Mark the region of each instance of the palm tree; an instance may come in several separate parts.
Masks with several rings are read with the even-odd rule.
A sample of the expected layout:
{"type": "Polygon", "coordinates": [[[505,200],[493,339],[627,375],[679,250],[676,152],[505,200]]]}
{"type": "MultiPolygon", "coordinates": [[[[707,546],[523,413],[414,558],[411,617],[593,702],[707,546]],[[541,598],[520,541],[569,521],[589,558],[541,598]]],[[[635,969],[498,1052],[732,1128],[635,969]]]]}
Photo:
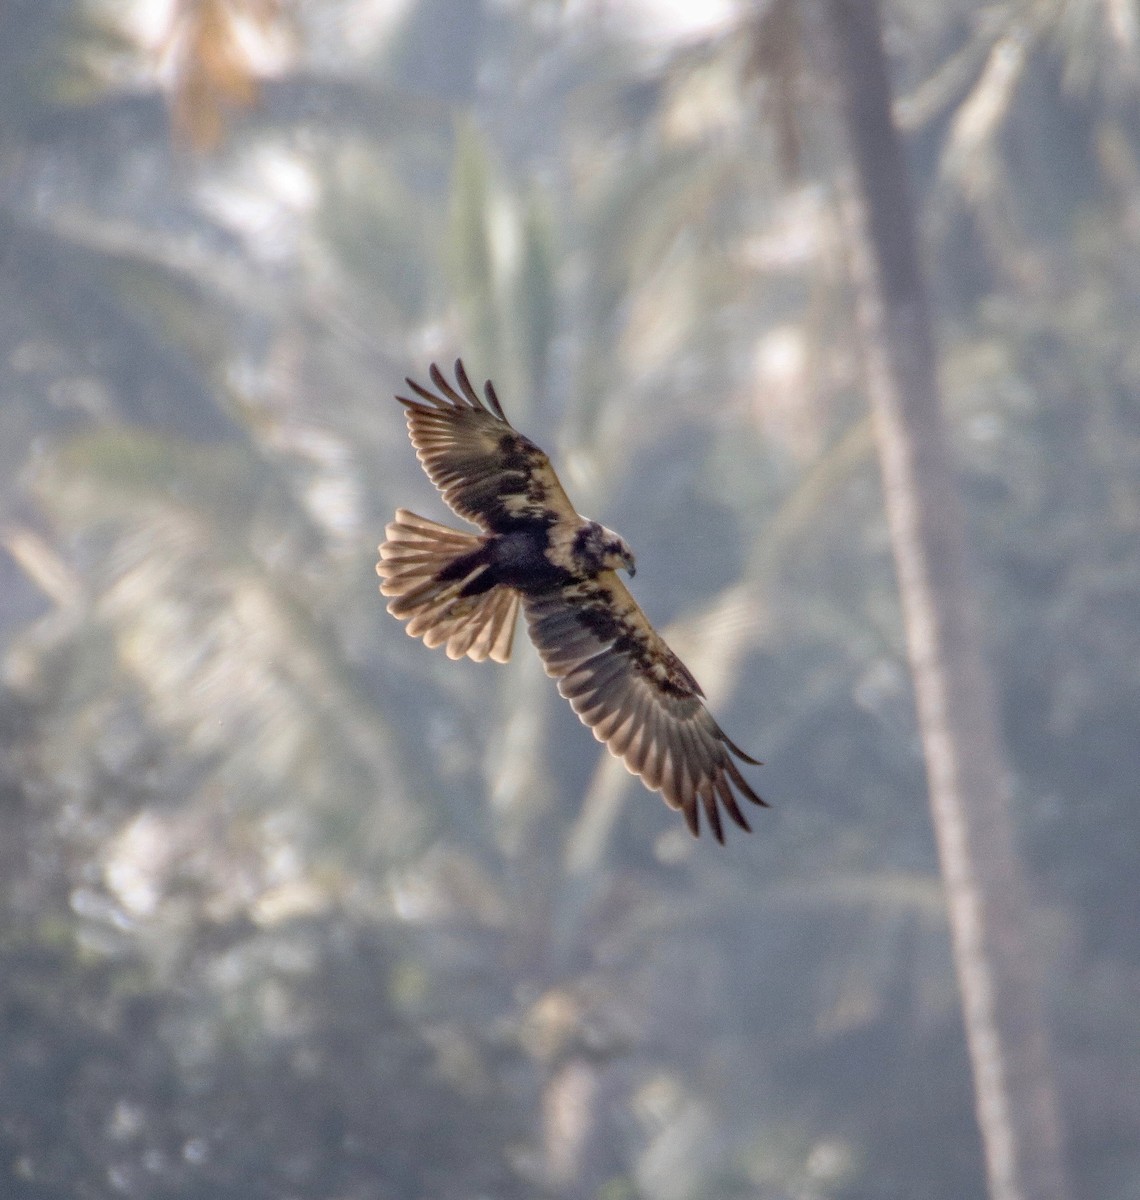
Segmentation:
{"type": "Polygon", "coordinates": [[[1032,926],[1014,830],[993,683],[984,658],[984,637],[940,407],[933,330],[919,264],[914,218],[900,145],[892,121],[878,5],[867,0],[829,0],[862,228],[857,283],[867,346],[868,387],[875,419],[882,475],[927,769],[930,800],[943,873],[980,1127],[992,1200],[1063,1200],[1067,1193],[1060,1124],[1050,1067],[1045,1020],[1034,961],[1032,926]]]}

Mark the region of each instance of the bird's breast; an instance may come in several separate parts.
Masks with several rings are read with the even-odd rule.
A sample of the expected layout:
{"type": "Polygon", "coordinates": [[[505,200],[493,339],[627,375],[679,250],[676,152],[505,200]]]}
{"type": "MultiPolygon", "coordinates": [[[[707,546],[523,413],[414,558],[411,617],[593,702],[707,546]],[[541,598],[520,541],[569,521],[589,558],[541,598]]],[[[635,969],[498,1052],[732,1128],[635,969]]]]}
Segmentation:
{"type": "Polygon", "coordinates": [[[540,592],[565,583],[570,577],[569,573],[551,562],[546,553],[549,545],[546,527],[538,523],[524,525],[511,531],[495,535],[488,544],[490,565],[497,582],[524,592],[540,592]]]}

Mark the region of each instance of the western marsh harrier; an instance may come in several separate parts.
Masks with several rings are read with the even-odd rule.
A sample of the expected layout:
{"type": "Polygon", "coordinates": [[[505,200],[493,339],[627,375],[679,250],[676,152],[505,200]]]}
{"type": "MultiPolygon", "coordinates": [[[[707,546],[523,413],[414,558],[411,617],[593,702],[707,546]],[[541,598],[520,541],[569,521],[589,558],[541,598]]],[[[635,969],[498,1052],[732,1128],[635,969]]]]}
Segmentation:
{"type": "Polygon", "coordinates": [[[744,830],[751,829],[737,802],[737,793],[756,805],[766,805],[744,779],[732,756],[759,766],[726,736],[705,706],[700,685],[649,622],[616,572],[636,573],[633,552],[619,535],[575,511],[544,452],[510,425],[490,381],[479,397],[459,360],[454,366],[458,391],[433,363],[429,371],[435,391],[407,379],[415,398],[396,397],[406,408],[410,437],[426,473],[455,513],[478,526],[483,533],[460,532],[400,508],[387,528],[377,568],[389,612],[407,622],[406,631],[432,647],[443,645],[450,658],[509,661],[519,605],[546,670],[586,725],[630,771],[682,813],[693,835],[699,833],[701,807],[718,842],[724,841],[720,807],[744,830]]]}

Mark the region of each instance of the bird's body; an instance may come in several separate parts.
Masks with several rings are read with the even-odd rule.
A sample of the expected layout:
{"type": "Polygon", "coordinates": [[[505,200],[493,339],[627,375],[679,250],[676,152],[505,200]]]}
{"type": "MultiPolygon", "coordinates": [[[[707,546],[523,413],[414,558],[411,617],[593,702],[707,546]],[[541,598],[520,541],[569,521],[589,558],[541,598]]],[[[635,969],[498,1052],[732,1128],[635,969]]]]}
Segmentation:
{"type": "Polygon", "coordinates": [[[464,595],[478,594],[498,585],[511,587],[525,594],[534,594],[563,586],[585,575],[596,575],[601,568],[595,557],[571,548],[571,553],[560,561],[552,558],[548,526],[540,520],[527,518],[502,532],[487,535],[478,549],[456,561],[446,570],[444,578],[454,578],[472,567],[485,566],[486,570],[464,588],[464,595]]]}
{"type": "Polygon", "coordinates": [[[718,840],[724,841],[718,803],[744,830],[750,828],[737,805],[734,790],[755,804],[764,804],[743,778],[731,756],[756,763],[731,742],[708,713],[698,682],[652,627],[616,572],[636,570],[631,549],[616,533],[577,514],[542,450],[510,426],[490,382],[480,400],[457,360],[455,390],[433,363],[430,371],[437,393],[407,380],[418,399],[398,398],[407,408],[409,432],[421,463],[453,511],[480,526],[481,534],[456,531],[401,508],[388,528],[377,568],[390,611],[429,646],[444,645],[449,656],[508,661],[519,606],[546,669],[582,719],[623,763],[683,814],[694,835],[699,831],[698,800],[718,840]]]}

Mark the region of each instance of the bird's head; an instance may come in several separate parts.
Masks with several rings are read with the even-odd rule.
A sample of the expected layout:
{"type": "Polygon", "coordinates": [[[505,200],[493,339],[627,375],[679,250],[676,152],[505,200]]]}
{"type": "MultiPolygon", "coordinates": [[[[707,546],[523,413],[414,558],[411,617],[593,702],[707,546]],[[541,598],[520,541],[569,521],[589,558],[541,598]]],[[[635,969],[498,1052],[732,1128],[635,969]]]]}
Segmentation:
{"type": "Polygon", "coordinates": [[[596,563],[599,570],[626,570],[631,578],[636,574],[636,567],[634,555],[630,547],[620,535],[596,522],[591,521],[587,527],[586,546],[586,554],[596,563]]]}

